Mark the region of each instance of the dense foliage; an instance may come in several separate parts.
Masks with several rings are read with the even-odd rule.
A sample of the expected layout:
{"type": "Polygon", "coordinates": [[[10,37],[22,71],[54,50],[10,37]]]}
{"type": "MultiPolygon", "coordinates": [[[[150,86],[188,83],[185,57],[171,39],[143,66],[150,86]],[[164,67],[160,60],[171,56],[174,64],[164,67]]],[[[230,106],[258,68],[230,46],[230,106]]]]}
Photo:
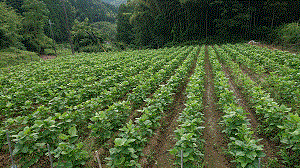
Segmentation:
{"type": "Polygon", "coordinates": [[[288,23],[298,21],[300,17],[300,1],[285,1],[273,0],[260,2],[252,1],[226,1],[204,0],[199,1],[191,0],[182,1],[174,0],[169,1],[145,0],[128,1],[126,5],[120,5],[117,18],[118,32],[117,36],[119,41],[140,46],[158,47],[170,43],[179,43],[196,40],[201,41],[231,41],[251,40],[274,41],[275,34],[274,29],[279,26],[288,23]]]}
{"type": "Polygon", "coordinates": [[[10,8],[6,3],[2,2],[0,2],[0,12],[1,10],[0,17],[0,49],[11,47],[20,47],[23,45],[20,43],[21,37],[20,32],[22,17],[13,10],[11,6],[10,8]]]}
{"type": "Polygon", "coordinates": [[[101,43],[103,43],[103,39],[100,30],[93,27],[91,27],[88,21],[90,20],[86,19],[82,22],[77,21],[79,20],[75,20],[74,25],[72,28],[71,36],[75,51],[84,52],[94,52],[105,51],[101,43]]]}
{"type": "Polygon", "coordinates": [[[280,40],[282,43],[293,46],[299,46],[300,44],[300,28],[299,23],[292,23],[284,25],[282,27],[278,28],[277,32],[280,40]]]}
{"type": "MultiPolygon", "coordinates": [[[[46,51],[44,50],[53,46],[54,40],[57,42],[67,42],[70,36],[70,30],[75,23],[75,19],[82,23],[87,17],[89,24],[96,23],[93,27],[101,30],[96,32],[101,32],[103,39],[99,41],[103,44],[103,40],[112,41],[116,35],[115,20],[117,11],[117,7],[103,2],[99,0],[95,1],[71,0],[67,1],[55,0],[0,0],[0,6],[1,10],[0,19],[0,49],[10,47],[16,47],[20,49],[25,49],[42,54],[46,51]]],[[[100,46],[99,48],[92,51],[104,51],[100,46]]],[[[100,35],[94,35],[97,37],[100,35]]]]}
{"type": "Polygon", "coordinates": [[[45,144],[50,144],[51,150],[54,157],[55,163],[58,167],[76,167],[86,163],[87,157],[90,157],[87,152],[83,147],[83,143],[92,129],[94,134],[99,140],[97,145],[104,145],[105,140],[109,139],[111,134],[126,124],[125,120],[133,109],[143,103],[148,96],[160,87],[159,85],[172,75],[174,71],[186,58],[192,47],[188,48],[184,48],[185,52],[178,48],[168,48],[160,50],[150,50],[103,54],[85,54],[73,56],[62,57],[53,61],[32,63],[27,65],[17,66],[8,71],[1,71],[1,96],[0,101],[1,115],[1,119],[0,144],[0,150],[6,150],[5,132],[9,132],[12,136],[12,140],[16,145],[14,148],[15,157],[22,158],[21,164],[25,166],[30,166],[36,164],[41,164],[40,159],[46,156],[46,151],[45,144]],[[97,135],[101,129],[101,136],[97,135]],[[22,71],[25,67],[27,71],[22,71]],[[132,93],[128,93],[131,89],[132,93]],[[119,101],[122,99],[127,101],[119,101]],[[26,127],[22,127],[25,123],[26,127]]]}
{"type": "MultiPolygon", "coordinates": [[[[284,101],[276,100],[275,101],[273,97],[274,92],[278,92],[279,95],[283,95],[286,90],[269,90],[273,92],[273,94],[269,93],[258,84],[254,81],[250,79],[248,75],[242,72],[240,65],[231,60],[231,51],[227,52],[219,48],[217,48],[221,60],[227,64],[231,69],[235,77],[235,80],[243,90],[249,97],[248,98],[251,105],[255,110],[256,116],[260,120],[261,124],[258,128],[259,133],[264,135],[274,143],[280,144],[281,155],[284,163],[286,167],[299,167],[299,161],[298,159],[300,154],[300,150],[299,146],[300,138],[299,128],[300,124],[299,111],[295,110],[294,105],[284,101]],[[289,109],[286,105],[294,107],[289,109]]],[[[283,67],[277,66],[278,71],[270,74],[270,77],[266,78],[266,80],[270,80],[268,78],[276,78],[278,74],[289,76],[295,80],[299,80],[299,78],[296,74],[288,73],[284,73],[287,69],[283,67]]],[[[264,64],[258,63],[261,65],[267,65],[270,67],[276,67],[275,62],[270,61],[270,62],[264,60],[264,64]]],[[[292,90],[293,86],[287,84],[284,88],[292,90]]],[[[292,98],[298,99],[296,98],[299,96],[294,94],[292,98]]],[[[269,54],[265,54],[266,57],[271,56],[270,52],[269,54]]],[[[251,58],[247,55],[249,59],[255,60],[253,57],[251,58]]],[[[289,80],[294,80],[287,78],[282,81],[289,80]]],[[[299,98],[298,100],[296,104],[299,104],[299,98]]],[[[243,46],[239,48],[243,50],[243,46]]],[[[242,55],[237,55],[235,56],[239,57],[242,55]]],[[[289,81],[293,84],[295,82],[289,81]]],[[[246,46],[250,48],[252,46],[246,46]]],[[[296,87],[296,89],[300,87],[296,87]]]]}

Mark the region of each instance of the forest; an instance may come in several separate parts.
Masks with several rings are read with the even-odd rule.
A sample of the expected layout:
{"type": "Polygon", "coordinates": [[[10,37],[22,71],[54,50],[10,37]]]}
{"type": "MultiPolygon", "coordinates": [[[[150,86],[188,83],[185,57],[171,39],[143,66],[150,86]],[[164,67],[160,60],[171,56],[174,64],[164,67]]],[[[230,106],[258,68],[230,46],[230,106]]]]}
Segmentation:
{"type": "Polygon", "coordinates": [[[71,42],[76,52],[94,52],[111,50],[117,48],[121,49],[130,48],[158,48],[180,44],[234,42],[255,40],[270,43],[296,45],[299,43],[299,36],[300,1],[288,1],[270,0],[260,2],[256,1],[192,0],[162,0],[164,1],[150,0],[107,1],[95,0],[1,0],[1,13],[0,19],[1,23],[0,28],[0,49],[12,47],[44,54],[46,48],[51,48],[54,44],[71,42]],[[104,44],[108,42],[115,45],[109,47],[104,44]]]}
{"type": "Polygon", "coordinates": [[[94,1],[90,0],[70,0],[66,1],[56,0],[46,0],[42,1],[38,0],[1,0],[0,5],[1,10],[0,19],[1,22],[0,27],[0,49],[12,47],[44,54],[46,48],[51,48],[54,44],[68,42],[71,37],[72,43],[76,43],[79,36],[84,36],[79,39],[84,39],[84,37],[89,37],[91,41],[86,41],[87,45],[93,42],[92,40],[96,41],[103,41],[105,37],[109,38],[113,38],[111,33],[115,32],[115,21],[118,8],[115,6],[98,0],[94,1]],[[90,37],[88,33],[96,35],[96,40],[94,38],[90,37]],[[77,31],[81,30],[81,34],[77,31]]]}
{"type": "Polygon", "coordinates": [[[300,14],[300,1],[281,1],[277,0],[257,1],[249,1],[195,0],[166,0],[162,1],[152,0],[146,0],[142,1],[129,1],[125,4],[120,6],[117,18],[117,40],[129,44],[134,44],[140,46],[160,47],[168,43],[179,43],[191,41],[214,42],[229,42],[253,40],[268,42],[273,43],[288,40],[292,43],[296,40],[283,39],[279,36],[289,29],[290,33],[294,33],[292,38],[299,38],[299,26],[294,26],[293,29],[284,26],[286,23],[299,22],[300,14]]]}

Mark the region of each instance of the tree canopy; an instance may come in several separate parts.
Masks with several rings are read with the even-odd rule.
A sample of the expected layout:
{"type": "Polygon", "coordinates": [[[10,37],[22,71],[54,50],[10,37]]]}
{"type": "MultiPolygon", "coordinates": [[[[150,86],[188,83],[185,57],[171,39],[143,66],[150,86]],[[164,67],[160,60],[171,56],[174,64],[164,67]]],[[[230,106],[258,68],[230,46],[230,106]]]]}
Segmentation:
{"type": "Polygon", "coordinates": [[[117,16],[117,39],[128,44],[142,45],[145,46],[158,47],[164,44],[171,43],[179,43],[187,41],[200,40],[208,41],[212,39],[225,41],[248,40],[252,39],[261,40],[273,40],[271,35],[276,27],[280,26],[286,23],[298,21],[300,17],[300,1],[281,1],[277,0],[257,1],[240,1],[236,0],[232,1],[220,0],[165,0],[161,1],[155,0],[132,0],[119,7],[119,13],[117,16]]]}

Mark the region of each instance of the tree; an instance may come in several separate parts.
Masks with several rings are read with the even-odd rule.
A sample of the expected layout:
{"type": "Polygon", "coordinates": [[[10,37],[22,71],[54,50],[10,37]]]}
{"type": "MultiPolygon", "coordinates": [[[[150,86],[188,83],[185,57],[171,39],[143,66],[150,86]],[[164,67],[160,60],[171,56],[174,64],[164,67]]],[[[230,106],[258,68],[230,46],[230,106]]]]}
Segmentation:
{"type": "Polygon", "coordinates": [[[25,0],[23,6],[24,11],[23,30],[24,39],[23,42],[27,50],[37,52],[41,54],[43,54],[45,48],[50,47],[52,40],[44,34],[44,27],[48,20],[48,19],[47,15],[49,11],[48,10],[43,2],[38,0],[25,0]]]}
{"type": "Polygon", "coordinates": [[[0,12],[1,10],[0,17],[0,49],[7,48],[12,46],[13,47],[22,48],[23,45],[22,45],[20,41],[22,38],[22,36],[20,34],[20,29],[22,25],[21,21],[23,17],[16,13],[16,11],[10,7],[4,2],[0,2],[0,12]]]}
{"type": "MultiPolygon", "coordinates": [[[[48,10],[49,10],[48,14],[48,18],[53,24],[54,40],[58,42],[64,42],[68,41],[69,35],[69,31],[66,23],[66,21],[71,28],[74,23],[75,15],[75,9],[71,4],[69,1],[65,1],[64,4],[63,4],[61,0],[44,0],[43,2],[45,3],[48,10]],[[63,5],[64,5],[66,9],[67,18],[65,17],[65,13],[63,5]]],[[[47,23],[44,28],[45,28],[45,33],[48,37],[52,37],[51,35],[50,26],[47,20],[47,23]]]]}
{"type": "Polygon", "coordinates": [[[114,41],[116,37],[117,27],[118,26],[114,23],[103,21],[101,22],[96,22],[91,24],[92,26],[93,27],[99,29],[99,30],[103,36],[103,38],[107,41],[114,41]]]}
{"type": "Polygon", "coordinates": [[[119,10],[117,17],[117,36],[116,34],[117,41],[122,42],[126,44],[129,44],[133,42],[133,27],[130,23],[130,17],[132,16],[133,8],[130,6],[125,4],[121,4],[123,5],[120,5],[119,10]]]}
{"type": "Polygon", "coordinates": [[[103,38],[101,32],[100,33],[99,29],[92,27],[89,23],[89,19],[87,18],[82,22],[77,21],[79,20],[75,20],[74,25],[72,28],[72,33],[71,31],[72,39],[72,43],[73,41],[75,51],[84,52],[98,52],[105,51],[101,43],[105,42],[103,40],[103,38]]]}

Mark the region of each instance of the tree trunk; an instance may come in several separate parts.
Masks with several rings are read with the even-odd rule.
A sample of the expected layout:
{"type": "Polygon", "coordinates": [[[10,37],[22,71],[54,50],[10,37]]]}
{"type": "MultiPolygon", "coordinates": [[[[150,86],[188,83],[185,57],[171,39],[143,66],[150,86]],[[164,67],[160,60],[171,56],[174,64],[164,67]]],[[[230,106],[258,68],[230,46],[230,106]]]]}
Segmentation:
{"type": "Polygon", "coordinates": [[[273,7],[273,11],[271,24],[271,28],[273,28],[274,24],[275,14],[275,9],[273,7]]]}
{"type": "Polygon", "coordinates": [[[208,9],[206,9],[206,41],[208,37],[208,9]]]}

